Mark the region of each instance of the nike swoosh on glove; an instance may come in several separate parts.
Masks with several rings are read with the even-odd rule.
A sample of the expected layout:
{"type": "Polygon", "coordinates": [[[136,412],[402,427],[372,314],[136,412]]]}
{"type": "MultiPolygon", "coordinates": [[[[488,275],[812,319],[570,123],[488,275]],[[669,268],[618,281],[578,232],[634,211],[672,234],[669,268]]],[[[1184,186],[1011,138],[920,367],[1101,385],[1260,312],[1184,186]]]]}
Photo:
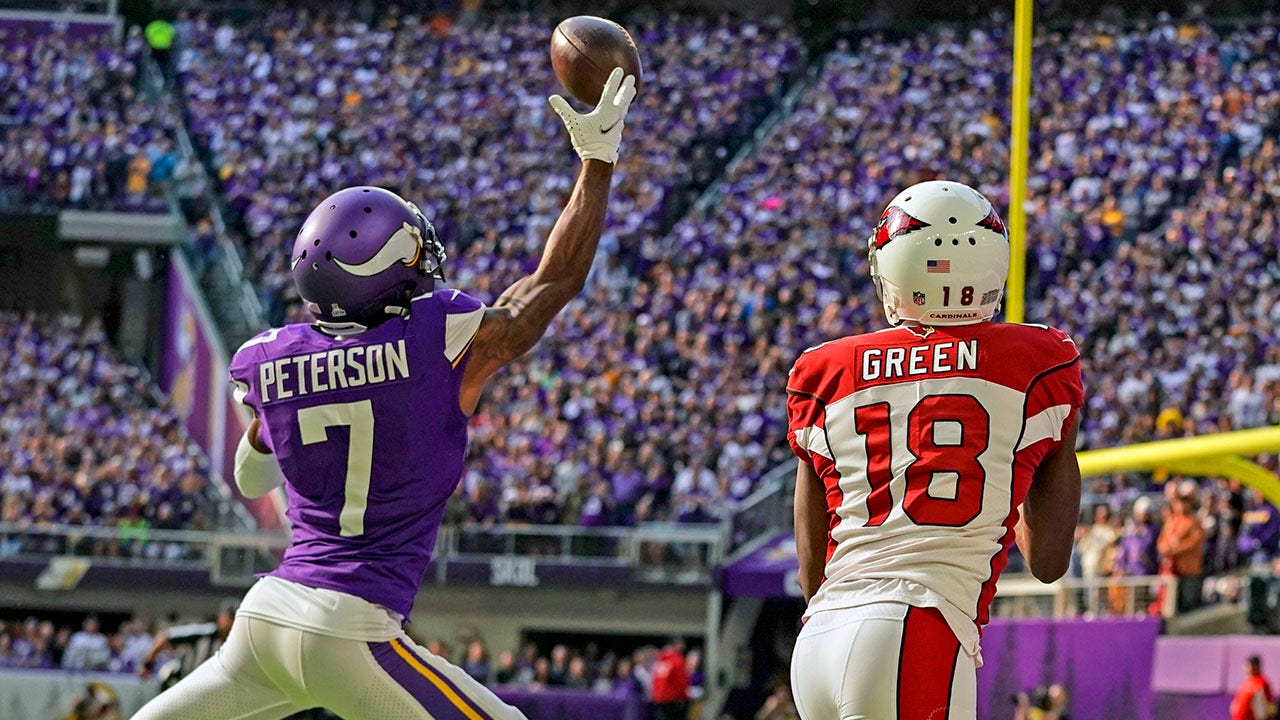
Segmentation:
{"type": "Polygon", "coordinates": [[[574,149],[582,160],[593,159],[611,163],[617,162],[625,116],[636,93],[634,76],[625,76],[621,67],[614,69],[605,84],[599,102],[593,111],[584,115],[575,112],[561,95],[553,95],[547,101],[566,126],[574,149]]]}

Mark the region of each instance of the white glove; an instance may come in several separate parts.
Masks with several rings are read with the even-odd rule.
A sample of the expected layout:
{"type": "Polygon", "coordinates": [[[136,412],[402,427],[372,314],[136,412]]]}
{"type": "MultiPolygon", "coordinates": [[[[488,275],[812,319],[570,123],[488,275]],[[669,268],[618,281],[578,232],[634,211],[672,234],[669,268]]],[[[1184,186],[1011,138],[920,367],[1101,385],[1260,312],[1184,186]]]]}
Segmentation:
{"type": "Polygon", "coordinates": [[[618,158],[625,115],[636,93],[634,76],[627,76],[623,79],[624,71],[620,67],[614,69],[605,84],[599,102],[593,111],[585,115],[575,112],[561,95],[553,95],[548,100],[552,108],[563,121],[570,135],[573,147],[582,160],[593,159],[615,164],[618,158]]]}

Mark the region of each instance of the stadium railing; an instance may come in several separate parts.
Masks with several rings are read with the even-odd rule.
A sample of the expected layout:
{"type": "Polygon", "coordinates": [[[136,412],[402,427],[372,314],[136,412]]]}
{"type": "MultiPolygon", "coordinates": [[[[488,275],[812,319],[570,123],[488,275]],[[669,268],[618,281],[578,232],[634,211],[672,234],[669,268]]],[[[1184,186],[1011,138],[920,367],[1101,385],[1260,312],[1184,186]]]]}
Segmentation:
{"type": "MultiPolygon", "coordinates": [[[[632,580],[654,584],[708,586],[712,570],[725,558],[726,535],[722,525],[686,526],[655,522],[635,527],[586,528],[566,526],[507,526],[487,527],[445,526],[438,537],[431,579],[441,583],[457,574],[478,577],[477,581],[495,584],[521,584],[518,579],[505,583],[491,577],[500,573],[494,559],[525,559],[528,572],[538,572],[539,564],[562,573],[580,569],[624,573],[632,580]]],[[[272,569],[289,540],[285,535],[151,529],[143,527],[94,527],[0,522],[0,561],[56,557],[82,558],[92,563],[129,568],[202,568],[208,571],[210,583],[216,586],[244,586],[251,583],[254,575],[272,569]]],[[[582,574],[584,582],[590,582],[590,572],[582,574]]]]}
{"type": "Polygon", "coordinates": [[[785,463],[768,472],[761,478],[755,491],[742,501],[726,521],[727,551],[740,554],[746,545],[768,541],[779,531],[790,527],[792,502],[791,481],[795,474],[795,463],[785,463]]]}
{"type": "Polygon", "coordinates": [[[1153,615],[1168,618],[1175,614],[1177,578],[1172,576],[1103,577],[1087,579],[1065,578],[1046,585],[1028,575],[1012,575],[1001,578],[991,611],[992,618],[1050,617],[1054,618],[1089,617],[1127,617],[1153,615]]]}
{"type": "MultiPolygon", "coordinates": [[[[214,185],[189,136],[186,122],[180,122],[172,129],[174,144],[183,160],[193,165],[204,177],[203,189],[199,198],[207,208],[209,218],[213,225],[216,240],[209,257],[200,257],[190,243],[183,244],[182,250],[191,265],[198,270],[200,284],[205,292],[205,299],[215,317],[218,333],[225,349],[229,352],[267,326],[261,303],[251,284],[246,278],[240,253],[228,236],[222,213],[221,199],[214,191],[214,185]]],[[[168,92],[163,73],[148,48],[142,61],[143,88],[152,104],[181,107],[176,98],[168,92]]]]}

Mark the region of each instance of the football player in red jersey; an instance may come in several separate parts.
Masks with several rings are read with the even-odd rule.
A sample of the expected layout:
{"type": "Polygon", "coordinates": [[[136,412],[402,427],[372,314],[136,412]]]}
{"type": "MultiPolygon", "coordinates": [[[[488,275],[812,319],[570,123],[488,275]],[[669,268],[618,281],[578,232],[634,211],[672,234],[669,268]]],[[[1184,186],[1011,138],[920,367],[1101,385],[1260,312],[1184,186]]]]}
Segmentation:
{"type": "Polygon", "coordinates": [[[1083,395],[1079,354],[1070,337],[1051,327],[990,322],[1001,304],[1009,260],[1008,232],[990,202],[973,188],[955,182],[931,181],[912,186],[893,199],[869,241],[870,272],[892,328],[835,340],[807,350],[797,361],[787,382],[789,441],[800,461],[795,492],[795,520],[801,584],[808,606],[791,668],[794,699],[804,720],[973,720],[976,716],[976,669],[981,663],[978,638],[1014,537],[1034,576],[1049,583],[1066,573],[1080,503],[1080,479],[1075,444],[1083,395]]]}

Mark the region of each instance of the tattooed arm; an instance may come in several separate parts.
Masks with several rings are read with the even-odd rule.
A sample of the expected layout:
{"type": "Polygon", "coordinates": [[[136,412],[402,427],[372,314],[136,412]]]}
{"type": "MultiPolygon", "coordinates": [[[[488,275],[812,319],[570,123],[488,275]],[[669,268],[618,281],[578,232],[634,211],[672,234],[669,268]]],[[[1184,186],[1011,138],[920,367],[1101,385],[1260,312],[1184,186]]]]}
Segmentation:
{"type": "Polygon", "coordinates": [[[588,158],[583,162],[582,169],[567,205],[551,232],[538,267],[532,274],[517,281],[487,310],[472,345],[459,396],[460,407],[468,414],[473,414],[487,380],[493,373],[534,347],[558,312],[583,289],[603,229],[614,164],[588,158]]]}

